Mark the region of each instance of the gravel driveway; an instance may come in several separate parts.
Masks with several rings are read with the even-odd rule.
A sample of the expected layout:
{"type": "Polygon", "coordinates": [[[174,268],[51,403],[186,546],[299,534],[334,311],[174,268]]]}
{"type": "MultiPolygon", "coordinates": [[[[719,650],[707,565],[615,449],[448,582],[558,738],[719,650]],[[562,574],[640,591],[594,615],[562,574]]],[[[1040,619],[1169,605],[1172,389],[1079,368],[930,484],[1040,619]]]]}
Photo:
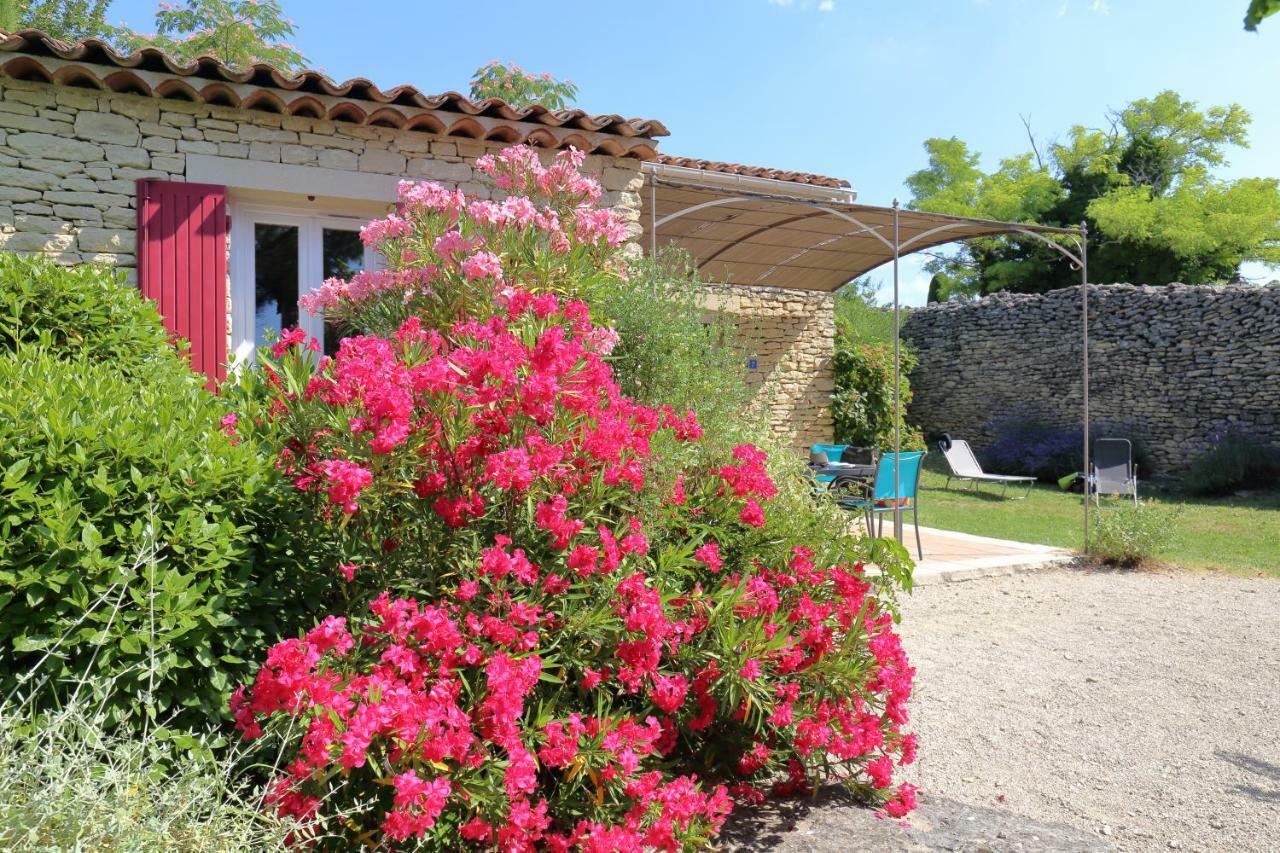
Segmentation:
{"type": "Polygon", "coordinates": [[[735,818],[726,835],[726,849],[795,851],[1036,850],[1149,850],[1280,851],[1280,581],[1184,572],[1121,572],[1060,570],[923,587],[904,603],[903,637],[918,673],[912,718],[921,738],[920,759],[909,779],[922,787],[921,806],[906,829],[834,794],[735,818]]]}

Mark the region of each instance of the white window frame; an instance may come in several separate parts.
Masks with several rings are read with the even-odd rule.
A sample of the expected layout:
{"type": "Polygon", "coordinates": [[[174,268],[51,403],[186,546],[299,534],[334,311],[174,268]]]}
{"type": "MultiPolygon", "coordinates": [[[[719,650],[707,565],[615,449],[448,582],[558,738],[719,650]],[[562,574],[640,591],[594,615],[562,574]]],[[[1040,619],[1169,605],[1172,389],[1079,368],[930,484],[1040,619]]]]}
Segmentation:
{"type": "MultiPolygon", "coordinates": [[[[324,229],[358,231],[368,222],[367,218],[315,212],[288,206],[230,202],[229,209],[231,219],[230,250],[231,348],[233,370],[256,359],[256,310],[255,285],[256,263],[254,226],[259,223],[298,227],[299,272],[298,298],[323,284],[323,233],[324,229]]],[[[299,308],[299,325],[307,335],[324,341],[324,317],[299,308]]],[[[380,254],[366,246],[364,250],[363,269],[380,270],[385,264],[380,254]]]]}

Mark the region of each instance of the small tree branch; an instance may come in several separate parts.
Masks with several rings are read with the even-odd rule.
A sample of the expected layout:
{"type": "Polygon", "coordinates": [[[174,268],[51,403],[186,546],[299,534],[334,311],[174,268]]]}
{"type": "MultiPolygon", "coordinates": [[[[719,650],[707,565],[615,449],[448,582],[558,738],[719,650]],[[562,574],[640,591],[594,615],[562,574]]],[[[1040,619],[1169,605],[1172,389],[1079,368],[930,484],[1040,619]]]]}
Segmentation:
{"type": "Polygon", "coordinates": [[[1019,117],[1023,123],[1033,152],[1039,169],[1044,170],[1044,162],[1042,157],[1031,127],[1030,115],[1025,115],[1019,114],[1019,117]]]}

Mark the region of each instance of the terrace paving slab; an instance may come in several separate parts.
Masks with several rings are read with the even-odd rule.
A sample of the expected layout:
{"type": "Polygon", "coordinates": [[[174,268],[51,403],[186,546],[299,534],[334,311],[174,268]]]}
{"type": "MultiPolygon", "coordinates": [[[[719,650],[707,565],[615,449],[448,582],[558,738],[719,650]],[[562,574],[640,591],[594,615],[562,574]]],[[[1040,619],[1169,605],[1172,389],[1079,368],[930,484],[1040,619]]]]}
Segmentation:
{"type": "Polygon", "coordinates": [[[915,586],[1002,576],[1063,566],[1075,560],[1079,554],[1068,549],[981,536],[926,527],[919,528],[925,558],[917,558],[914,530],[908,522],[903,528],[903,541],[916,561],[913,579],[915,586]]]}

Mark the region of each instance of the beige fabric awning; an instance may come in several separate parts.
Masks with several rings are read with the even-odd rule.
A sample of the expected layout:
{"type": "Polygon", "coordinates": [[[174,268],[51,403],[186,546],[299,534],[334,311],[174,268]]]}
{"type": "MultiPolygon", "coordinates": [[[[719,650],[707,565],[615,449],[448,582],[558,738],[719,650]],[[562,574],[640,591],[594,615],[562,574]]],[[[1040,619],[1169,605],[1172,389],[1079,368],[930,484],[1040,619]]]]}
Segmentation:
{"type": "MultiPolygon", "coordinates": [[[[894,209],[853,203],[853,194],[807,187],[793,188],[783,181],[769,181],[768,192],[760,192],[760,181],[730,185],[720,176],[708,175],[704,186],[696,169],[682,169],[677,176],[649,169],[646,189],[648,209],[642,217],[647,247],[660,248],[673,245],[687,250],[696,260],[702,279],[715,282],[830,292],[894,258],[894,209]]],[[[898,252],[902,255],[959,240],[1002,234],[1048,235],[1059,234],[1079,236],[1080,230],[962,218],[902,209],[898,211],[898,252]]],[[[1070,243],[1058,249],[1065,254],[1076,247],[1070,243]]]]}

